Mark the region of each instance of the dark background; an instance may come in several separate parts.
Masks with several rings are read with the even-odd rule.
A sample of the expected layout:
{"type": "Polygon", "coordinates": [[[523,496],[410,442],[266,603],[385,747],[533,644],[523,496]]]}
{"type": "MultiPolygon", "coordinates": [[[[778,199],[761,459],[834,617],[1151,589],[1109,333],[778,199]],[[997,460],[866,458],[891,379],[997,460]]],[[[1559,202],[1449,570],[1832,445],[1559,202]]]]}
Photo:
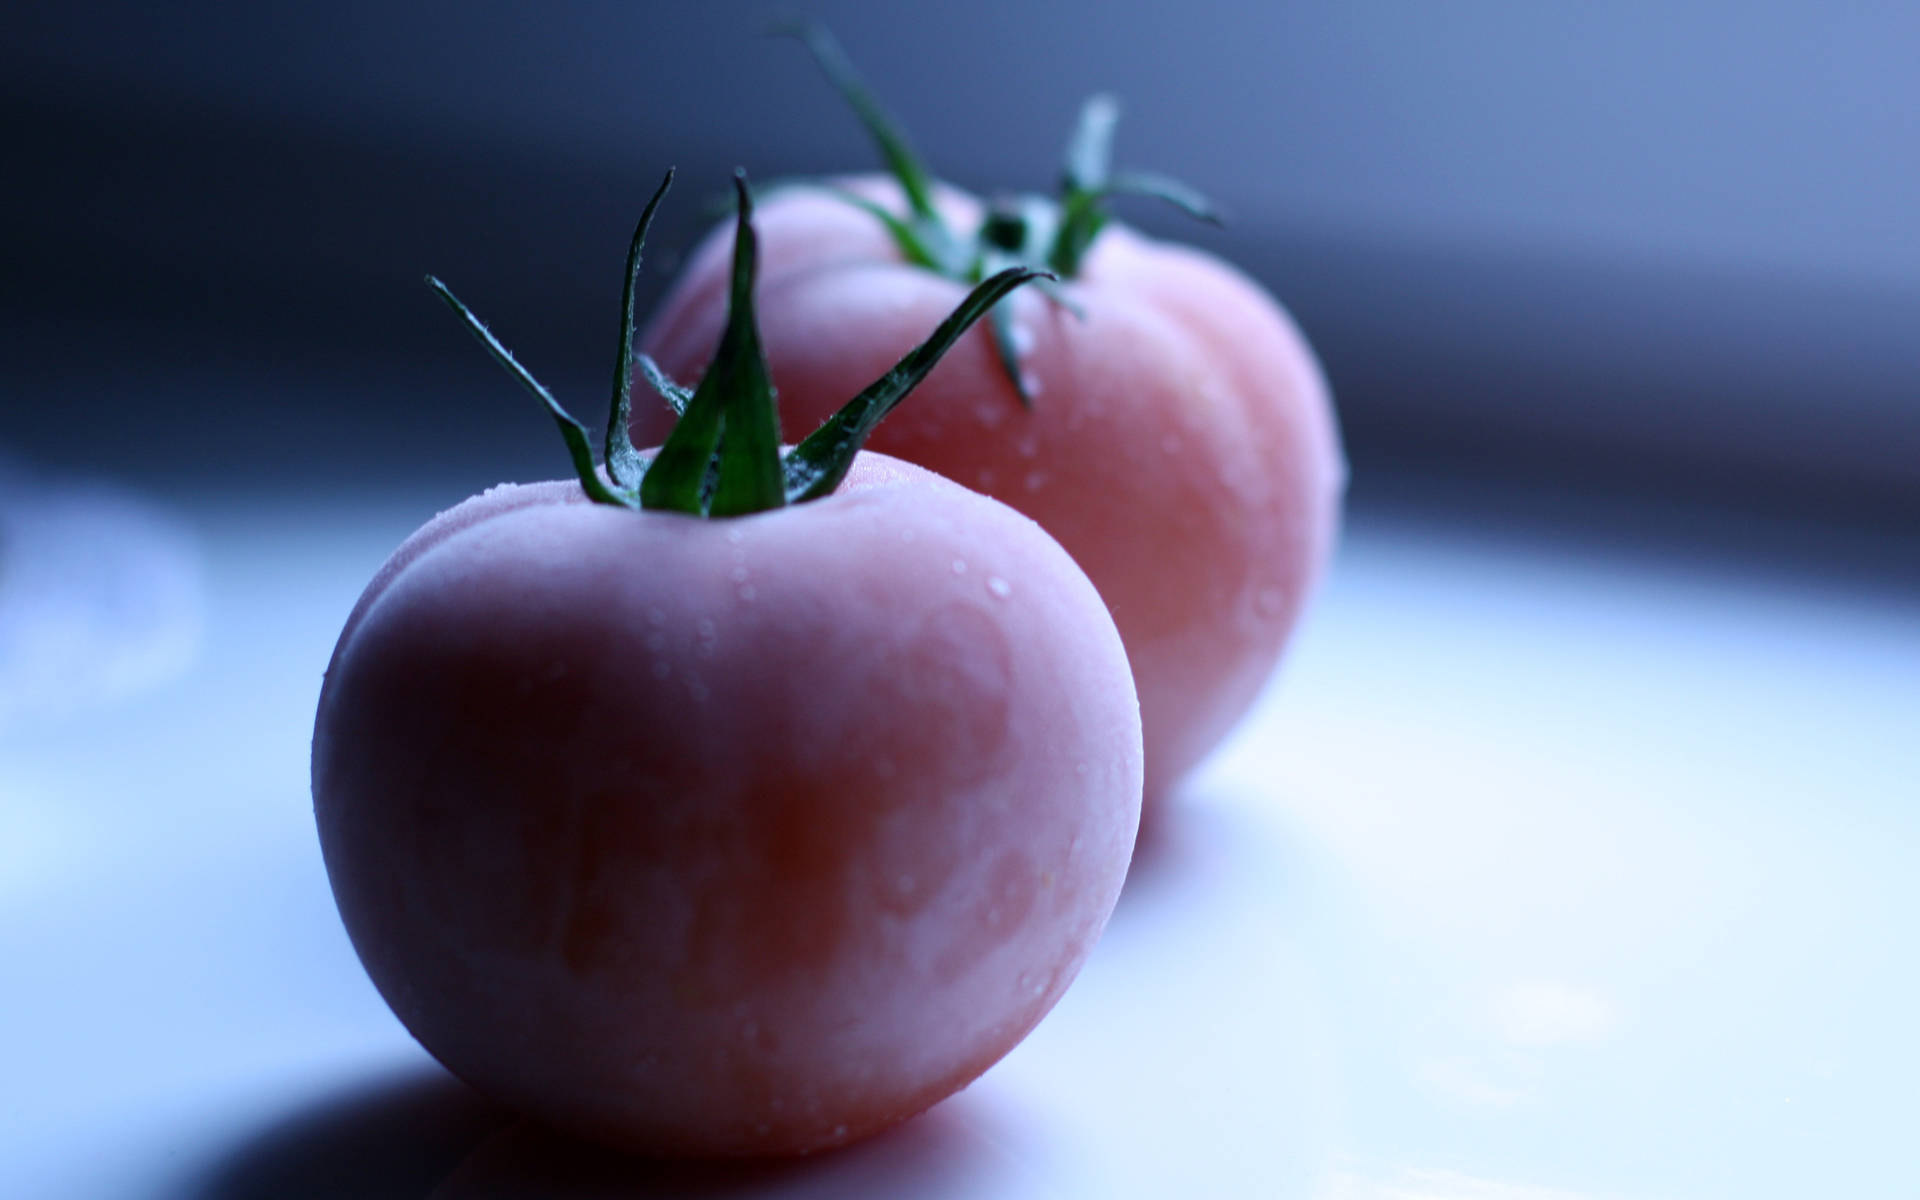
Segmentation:
{"type": "MultiPolygon", "coordinates": [[[[1216,233],[1136,201],[1125,216],[1243,263],[1292,308],[1324,358],[1341,407],[1360,503],[1523,487],[1551,497],[1629,497],[1664,511],[1787,515],[1906,531],[1920,525],[1920,8],[1784,0],[1614,3],[1030,4],[1001,0],[945,8],[843,1],[815,3],[941,174],[973,189],[1048,188],[1080,97],[1106,87],[1127,101],[1116,159],[1180,176],[1219,199],[1233,223],[1216,233]]],[[[11,4],[0,29],[0,124],[7,132],[0,279],[0,445],[52,466],[109,473],[154,487],[269,491],[556,475],[564,461],[547,425],[431,299],[419,276],[442,273],[576,410],[600,412],[626,233],[660,170],[677,163],[683,180],[657,225],[646,296],[656,296],[737,162],[758,176],[870,167],[874,154],[798,45],[759,35],[790,10],[756,2],[660,3],[11,4]]]]}

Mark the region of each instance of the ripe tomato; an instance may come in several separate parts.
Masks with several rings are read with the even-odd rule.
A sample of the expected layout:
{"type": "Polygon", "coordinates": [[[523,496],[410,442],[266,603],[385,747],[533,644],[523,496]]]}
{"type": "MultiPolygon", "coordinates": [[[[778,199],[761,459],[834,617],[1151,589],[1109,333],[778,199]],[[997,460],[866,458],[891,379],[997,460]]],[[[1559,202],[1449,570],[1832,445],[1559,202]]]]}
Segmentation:
{"type": "MultiPolygon", "coordinates": [[[[1166,180],[1108,172],[1104,162],[1113,109],[1096,98],[1069,155],[1067,196],[1058,207],[1034,197],[994,207],[935,183],[817,33],[816,48],[857,103],[896,169],[896,179],[869,177],[785,190],[763,206],[763,335],[788,413],[819,421],[847,390],[891,361],[983,271],[1005,261],[1045,262],[1065,278],[1052,299],[1027,291],[1001,306],[993,329],[969,334],[926,381],[915,403],[875,434],[874,448],[924,465],[1031,515],[1071,553],[1107,601],[1131,659],[1145,726],[1148,800],[1171,789],[1241,718],[1271,672],[1332,547],[1345,471],[1325,380],[1300,331],[1266,291],[1219,259],[1106,223],[1099,201],[1117,190],[1152,191],[1203,213],[1202,202],[1166,180]]],[[[725,242],[717,235],[699,247],[642,339],[668,373],[692,380],[725,315],[725,242]]],[[[642,439],[658,434],[656,414],[639,412],[633,427],[642,439]]]]}
{"type": "MultiPolygon", "coordinates": [[[[586,457],[581,480],[495,488],[435,518],[398,549],[349,616],[322,689],[314,735],[313,788],[321,844],[343,920],[372,979],[406,1027],[446,1066],[490,1095],[567,1130],[652,1154],[798,1153],[848,1142],[916,1113],[970,1081],[1021,1040],[1070,983],[1112,910],[1132,849],[1142,777],[1139,717],[1120,640],[1093,586],[1037,524],[914,465],[858,451],[858,423],[782,457],[751,326],[752,244],[743,187],[731,319],[718,363],[661,450],[645,456],[623,443],[625,366],[617,373],[614,434],[605,475],[586,457]],[[721,518],[770,463],[775,490],[721,518]]],[[[851,407],[887,408],[1015,277],[987,286],[851,407]]],[[[542,395],[577,451],[585,434],[462,308],[486,345],[542,395]]]]}

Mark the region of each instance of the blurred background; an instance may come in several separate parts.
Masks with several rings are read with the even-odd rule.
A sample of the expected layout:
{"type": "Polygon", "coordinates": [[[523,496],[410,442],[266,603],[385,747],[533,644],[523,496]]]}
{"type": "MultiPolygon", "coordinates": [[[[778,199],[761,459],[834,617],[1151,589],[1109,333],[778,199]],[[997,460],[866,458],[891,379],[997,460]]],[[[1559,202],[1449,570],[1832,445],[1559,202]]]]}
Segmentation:
{"type": "Polygon", "coordinates": [[[0,855],[1,1193],[115,1197],[413,1196],[508,1165],[514,1195],[1301,1196],[1316,1200],[1607,1200],[1899,1193],[1919,1058],[1920,968],[1909,953],[1920,892],[1920,278],[1920,7],[1796,0],[1096,4],[679,1],[163,4],[12,0],[0,34],[0,855]],[[798,46],[760,33],[793,14],[827,21],[940,175],[966,188],[1050,190],[1080,99],[1104,88],[1125,101],[1115,161],[1174,174],[1217,199],[1231,223],[1213,231],[1136,201],[1122,217],[1239,262],[1293,310],[1330,374],[1354,471],[1346,543],[1275,687],[1141,857],[1106,942],[1055,1018],[979,1084],[900,1137],[790,1176],[531,1183],[525,1145],[474,1146],[506,1120],[427,1064],[367,984],[339,927],[313,839],[305,762],[320,674],[347,608],[387,551],[429,514],[492,482],[561,474],[553,428],[427,293],[422,273],[442,275],[577,412],[600,412],[626,237],[665,165],[682,172],[652,237],[642,303],[659,295],[739,164],[759,178],[873,167],[866,138],[798,46]]]}
{"type": "MultiPolygon", "coordinates": [[[[1545,6],[1506,2],[1138,5],[987,2],[949,8],[822,1],[808,11],[830,23],[938,170],[964,187],[1049,189],[1080,98],[1110,88],[1126,100],[1118,161],[1169,171],[1214,195],[1232,220],[1216,234],[1137,202],[1124,215],[1239,261],[1283,298],[1322,353],[1339,399],[1362,500],[1398,473],[1523,482],[1911,527],[1920,503],[1920,78],[1911,70],[1920,12],[1903,4],[1824,6],[1798,0],[1545,6]]],[[[419,285],[429,268],[452,281],[562,395],[597,405],[626,231],[664,165],[679,164],[684,186],[665,211],[645,284],[656,295],[734,164],[763,177],[874,164],[861,132],[797,46],[757,35],[783,9],[755,2],[146,5],[25,1],[0,31],[0,106],[5,109],[4,438],[21,452],[136,476],[265,488],[349,468],[371,486],[423,455],[483,475],[553,472],[543,431],[419,285]]]]}

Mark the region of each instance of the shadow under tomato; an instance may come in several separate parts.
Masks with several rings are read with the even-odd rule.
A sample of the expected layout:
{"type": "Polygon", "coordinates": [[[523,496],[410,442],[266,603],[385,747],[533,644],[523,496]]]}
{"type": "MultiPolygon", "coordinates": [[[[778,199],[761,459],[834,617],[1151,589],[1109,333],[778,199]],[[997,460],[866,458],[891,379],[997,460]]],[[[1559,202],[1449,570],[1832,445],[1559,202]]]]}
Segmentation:
{"type": "Polygon", "coordinates": [[[767,1161],[673,1162],[630,1157],[554,1133],[531,1122],[519,1122],[487,1139],[432,1192],[429,1200],[512,1200],[536,1196],[553,1200],[646,1200],[663,1197],[710,1198],[814,1198],[842,1200],[913,1198],[1012,1197],[1029,1193],[1035,1180],[1028,1166],[1001,1148],[1018,1137],[1005,1114],[976,1095],[964,1093],[891,1130],[851,1146],[807,1158],[767,1161]]]}
{"type": "Polygon", "coordinates": [[[437,1067],[425,1066],[392,1074],[334,1094],[280,1118],[220,1159],[180,1194],[180,1200],[421,1200],[447,1172],[490,1134],[510,1124],[515,1118],[437,1067]]]}

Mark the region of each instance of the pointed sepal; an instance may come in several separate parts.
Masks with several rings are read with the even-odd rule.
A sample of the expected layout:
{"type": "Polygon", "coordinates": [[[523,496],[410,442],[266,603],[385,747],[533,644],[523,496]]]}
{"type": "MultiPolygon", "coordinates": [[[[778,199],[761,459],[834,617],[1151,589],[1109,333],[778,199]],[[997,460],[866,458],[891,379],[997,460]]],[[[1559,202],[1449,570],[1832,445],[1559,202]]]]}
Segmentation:
{"type": "Polygon", "coordinates": [[[637,487],[648,466],[632,444],[630,431],[633,349],[635,326],[635,295],[645,237],[658,207],[673,181],[674,170],[669,168],[657,189],[644,208],[631,239],[622,292],[619,348],[617,352],[607,430],[604,444],[607,474],[614,484],[628,488],[637,487]]]}
{"type": "Polygon", "coordinates": [[[752,198],[744,172],[735,172],[738,210],[728,323],[707,377],[718,377],[723,419],[723,433],[716,483],[707,511],[714,516],[738,515],[779,507],[786,503],[780,455],[780,429],[775,396],[758,329],[754,293],[758,262],[757,237],[752,225],[752,198]]]}
{"type": "Polygon", "coordinates": [[[552,393],[524,368],[476,315],[438,278],[428,274],[426,282],[467,326],[492,357],[540,401],[555,421],[565,442],[577,476],[586,494],[596,502],[634,507],[633,497],[610,488],[601,478],[594,462],[591,436],[586,427],[562,407],[552,393]]]}
{"type": "Polygon", "coordinates": [[[880,421],[916,387],[969,328],[1014,289],[1034,279],[1050,277],[1043,271],[1026,267],[1012,267],[999,272],[975,287],[924,343],[911,350],[894,367],[850,401],[789,453],[784,464],[788,502],[798,503],[828,495],[841,483],[859,450],[880,421]]]}

